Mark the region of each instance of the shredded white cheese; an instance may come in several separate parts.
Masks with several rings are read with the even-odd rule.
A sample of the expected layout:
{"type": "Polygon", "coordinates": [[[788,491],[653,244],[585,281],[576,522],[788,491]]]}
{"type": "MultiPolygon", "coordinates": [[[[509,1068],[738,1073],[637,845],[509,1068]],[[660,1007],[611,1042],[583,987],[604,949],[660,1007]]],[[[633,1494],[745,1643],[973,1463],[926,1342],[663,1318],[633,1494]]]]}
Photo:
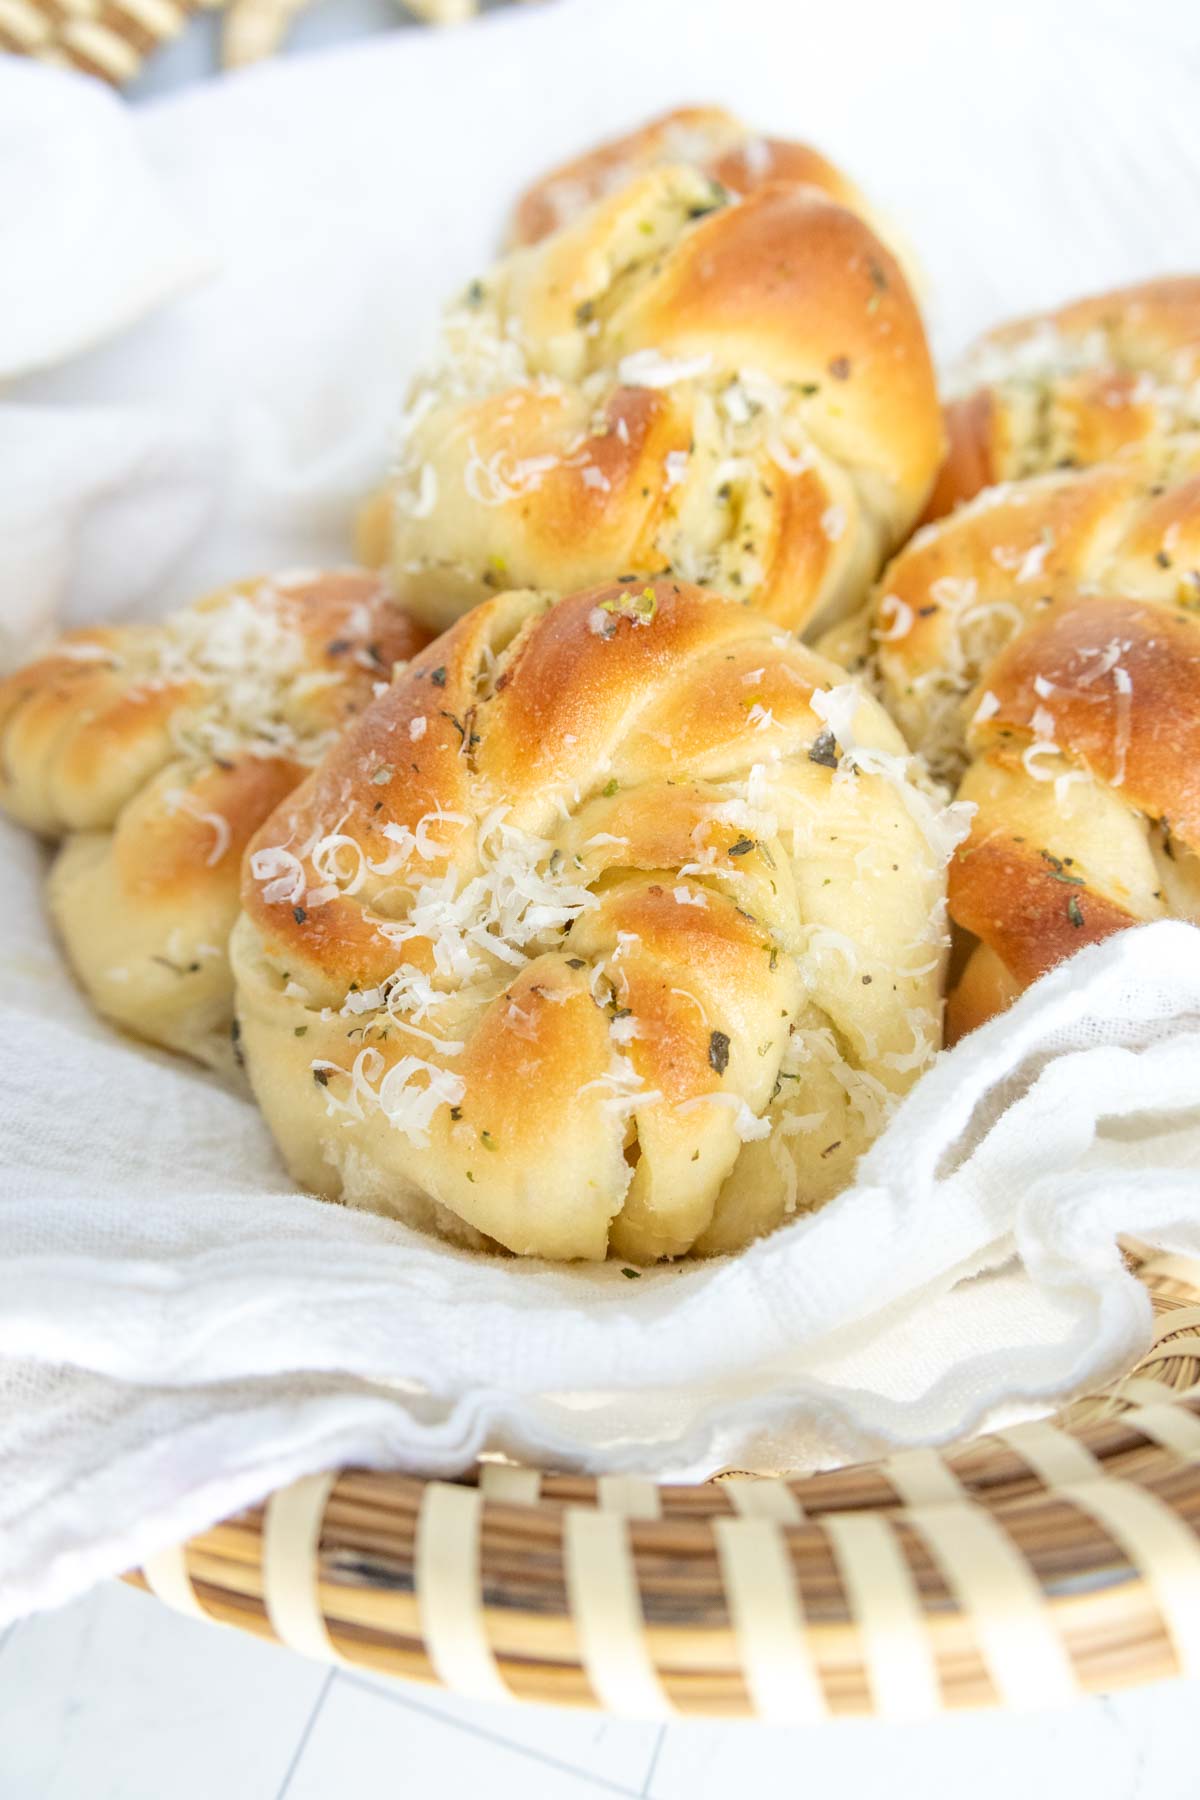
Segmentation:
{"type": "Polygon", "coordinates": [[[707,374],[712,366],[712,356],[705,354],[684,358],[669,358],[654,349],[643,349],[631,353],[620,359],[617,370],[618,379],[623,385],[660,389],[707,374]]]}
{"type": "Polygon", "coordinates": [[[205,859],[206,866],[212,867],[221,861],[229,850],[232,840],[232,833],[228,820],[221,814],[203,808],[192,793],[182,789],[171,789],[163,796],[169,810],[183,812],[201,824],[208,826],[213,832],[214,842],[205,859]]]}

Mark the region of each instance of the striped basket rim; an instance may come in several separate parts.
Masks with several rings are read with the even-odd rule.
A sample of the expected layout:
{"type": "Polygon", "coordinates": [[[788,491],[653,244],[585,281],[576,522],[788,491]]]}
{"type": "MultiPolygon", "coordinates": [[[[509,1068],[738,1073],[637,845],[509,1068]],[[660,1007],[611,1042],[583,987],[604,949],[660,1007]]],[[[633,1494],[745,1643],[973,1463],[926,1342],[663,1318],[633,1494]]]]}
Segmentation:
{"type": "Polygon", "coordinates": [[[942,1451],[920,1449],[805,1478],[766,1480],[731,1475],[700,1486],[663,1485],[632,1477],[581,1478],[487,1462],[461,1482],[351,1469],[303,1479],[126,1576],[184,1612],[252,1632],[323,1660],[443,1685],[467,1696],[593,1707],[632,1717],[745,1717],[798,1724],[846,1714],[910,1720],[966,1707],[1030,1708],[1200,1670],[1200,1265],[1173,1256],[1131,1254],[1157,1313],[1154,1346],[1126,1376],[1048,1420],[1012,1426],[942,1451]]]}
{"type": "MultiPolygon", "coordinates": [[[[28,55],[56,66],[70,68],[120,87],[131,82],[155,51],[178,36],[197,12],[224,11],[221,58],[224,67],[238,67],[274,54],[281,46],[293,16],[307,6],[311,0],[0,0],[0,53],[28,55]]],[[[416,22],[448,25],[464,22],[478,11],[478,0],[403,0],[404,9],[416,22]]]]}
{"type": "Polygon", "coordinates": [[[57,66],[71,68],[118,86],[131,81],[154,50],[176,37],[197,12],[221,7],[226,0],[0,0],[0,52],[29,55],[57,66]]]}

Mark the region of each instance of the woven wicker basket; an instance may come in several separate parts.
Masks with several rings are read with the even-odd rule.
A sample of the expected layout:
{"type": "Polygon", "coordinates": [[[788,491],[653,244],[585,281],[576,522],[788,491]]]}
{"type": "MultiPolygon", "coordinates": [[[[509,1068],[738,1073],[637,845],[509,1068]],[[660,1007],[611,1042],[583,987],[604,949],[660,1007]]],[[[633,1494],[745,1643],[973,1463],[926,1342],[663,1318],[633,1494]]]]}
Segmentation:
{"type": "Polygon", "coordinates": [[[151,51],[178,35],[190,18],[202,8],[224,5],[224,0],[0,0],[0,51],[26,54],[118,84],[133,79],[151,51]]]}
{"type": "Polygon", "coordinates": [[[555,1477],[492,1462],[461,1483],[352,1470],[306,1479],[128,1576],[180,1610],[269,1637],[312,1656],[447,1686],[467,1695],[603,1708],[631,1716],[753,1717],[797,1724],[842,1714],[907,1719],[972,1706],[1023,1708],[1200,1670],[1200,1264],[1130,1251],[1158,1314],[1154,1348],[1123,1380],[1048,1421],[1021,1425],[942,1452],[920,1450],[799,1480],[724,1479],[701,1486],[657,1486],[647,1479],[555,1477]]]}
{"type": "MultiPolygon", "coordinates": [[[[26,54],[56,65],[70,67],[120,86],[132,80],[153,51],[178,36],[194,15],[202,10],[223,11],[222,60],[226,67],[240,66],[270,55],[280,46],[292,17],[312,0],[0,0],[0,52],[26,54]]],[[[433,24],[458,24],[477,14],[481,0],[403,0],[404,10],[418,20],[433,24]]]]}

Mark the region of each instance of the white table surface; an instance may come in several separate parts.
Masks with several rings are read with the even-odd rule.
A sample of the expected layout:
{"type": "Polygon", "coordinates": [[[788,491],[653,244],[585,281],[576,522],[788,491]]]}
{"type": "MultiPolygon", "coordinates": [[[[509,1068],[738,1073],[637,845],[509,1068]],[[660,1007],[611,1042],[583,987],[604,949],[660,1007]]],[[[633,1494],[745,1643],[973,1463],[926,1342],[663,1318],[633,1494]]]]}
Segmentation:
{"type": "Polygon", "coordinates": [[[0,1642],[0,1795],[6,1800],[389,1800],[580,1800],[609,1793],[659,1800],[723,1800],[812,1794],[824,1800],[943,1800],[1195,1800],[1200,1784],[1195,1755],[1196,1684],[1155,1687],[1079,1704],[1068,1711],[1015,1717],[974,1715],[908,1727],[846,1722],[811,1730],[737,1725],[635,1724],[576,1713],[463,1702],[428,1689],[321,1667],[238,1632],[185,1620],[143,1594],[113,1582],[63,1611],[26,1620],[0,1642]]]}
{"type": "MultiPolygon", "coordinates": [[[[611,1722],[586,1714],[485,1706],[379,1678],[333,1672],[233,1631],[199,1625],[120,1584],[108,1584],[64,1610],[27,1620],[0,1637],[0,1800],[306,1800],[453,1799],[472,1790],[494,1800],[621,1794],[657,1800],[706,1800],[808,1793],[848,1800],[965,1795],[974,1800],[1195,1800],[1200,1791],[1195,1752],[1196,1685],[1179,1683],[1081,1703],[1068,1711],[1020,1717],[969,1715],[908,1728],[851,1722],[814,1730],[611,1722]]],[[[391,0],[324,0],[294,25],[289,48],[296,53],[405,24],[391,0]]],[[[130,92],[134,100],[172,91],[216,72],[217,22],[204,17],[154,61],[130,92]]]]}

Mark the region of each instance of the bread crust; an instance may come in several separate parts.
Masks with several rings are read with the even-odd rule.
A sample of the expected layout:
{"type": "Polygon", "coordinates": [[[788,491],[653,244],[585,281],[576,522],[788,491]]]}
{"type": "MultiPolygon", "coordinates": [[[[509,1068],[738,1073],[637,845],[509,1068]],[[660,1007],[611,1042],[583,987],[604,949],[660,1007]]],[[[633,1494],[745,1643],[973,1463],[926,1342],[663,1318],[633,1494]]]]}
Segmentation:
{"type": "Polygon", "coordinates": [[[501,586],[531,585],[562,594],[624,572],[650,578],[667,570],[739,597],[792,629],[833,620],[860,603],[887,550],[903,539],[924,502],[942,453],[940,414],[921,319],[898,264],[860,217],[811,187],[769,182],[737,201],[690,168],[658,167],[598,203],[566,229],[501,263],[448,314],[440,355],[415,382],[402,425],[402,450],[387,500],[367,503],[360,528],[360,553],[386,559],[403,602],[439,630],[501,586]]]}
{"type": "Polygon", "coordinates": [[[745,607],[666,578],[604,585],[553,604],[530,590],[503,594],[474,609],[409,665],[264,825],[249,849],[234,954],[243,1045],[256,1095],[294,1174],[323,1193],[471,1241],[561,1260],[620,1254],[635,1261],[733,1248],[833,1192],[938,1041],[943,862],[919,822],[936,814],[906,781],[901,741],[879,706],[844,685],[842,673],[745,607]],[[831,688],[843,695],[864,762],[860,769],[821,716],[831,688]]]}
{"type": "Polygon", "coordinates": [[[969,1029],[1074,950],[1133,924],[1171,915],[1200,920],[1200,439],[1184,434],[1152,446],[1139,445],[1099,467],[1038,477],[990,490],[919,533],[883,574],[872,606],[875,662],[884,698],[904,731],[976,810],[969,838],[951,862],[950,915],[982,945],[949,1003],[950,1034],[969,1029]]]}
{"type": "Polygon", "coordinates": [[[988,485],[1062,467],[1095,465],[1138,443],[1149,448],[1200,425],[1200,276],[1177,276],[1142,283],[1085,298],[1055,310],[1009,322],[983,337],[966,359],[958,381],[963,391],[946,404],[945,418],[948,451],[924,516],[937,519],[988,485]]]}
{"type": "Polygon", "coordinates": [[[60,845],[49,877],[49,905],[75,972],[99,1011],[139,1035],[223,1068],[231,1066],[232,987],[227,939],[238,912],[240,858],[256,829],[298,782],[334,735],[428,636],[392,602],[378,576],[354,569],[241,582],[160,623],[71,632],[39,660],[0,681],[0,807],[60,845]]]}
{"type": "Polygon", "coordinates": [[[770,181],[786,181],[815,187],[842,205],[868,216],[865,199],[847,176],[811,145],[757,135],[726,110],[715,106],[690,106],[674,109],[621,136],[611,139],[543,174],[524,191],[515,206],[507,235],[510,246],[522,246],[539,242],[576,218],[582,210],[645,171],[665,163],[689,163],[741,196],[770,181]]]}

